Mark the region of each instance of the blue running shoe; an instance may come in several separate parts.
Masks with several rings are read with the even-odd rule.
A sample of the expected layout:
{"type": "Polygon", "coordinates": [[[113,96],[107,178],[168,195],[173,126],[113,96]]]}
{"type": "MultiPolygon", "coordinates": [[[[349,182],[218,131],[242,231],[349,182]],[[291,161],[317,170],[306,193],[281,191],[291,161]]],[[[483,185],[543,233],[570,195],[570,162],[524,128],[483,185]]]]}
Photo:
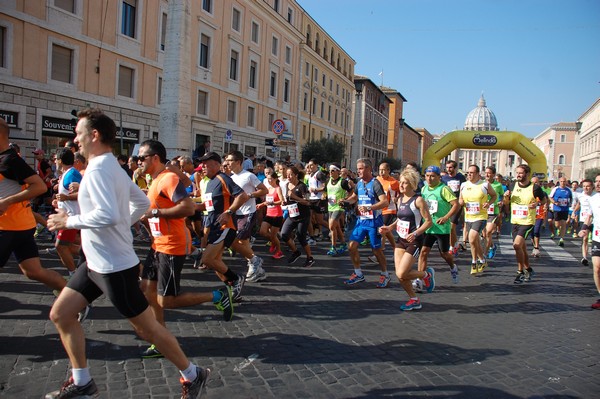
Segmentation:
{"type": "Polygon", "coordinates": [[[494,258],[497,250],[497,244],[493,244],[493,245],[490,249],[488,255],[488,259],[490,259],[494,258]]]}
{"type": "Polygon", "coordinates": [[[347,244],[345,243],[338,245],[337,252],[340,256],[341,255],[347,252],[348,250],[347,244]]]}
{"type": "Polygon", "coordinates": [[[426,270],[428,274],[425,278],[423,278],[424,285],[428,293],[430,293],[434,290],[435,286],[435,278],[434,276],[435,272],[433,268],[428,266],[426,270]]]}
{"type": "Polygon", "coordinates": [[[331,247],[327,253],[327,255],[332,256],[334,256],[338,253],[336,249],[334,248],[336,247],[331,247]]]}
{"type": "Polygon", "coordinates": [[[420,309],[422,308],[422,306],[419,299],[413,300],[414,299],[410,299],[407,303],[400,306],[400,309],[404,311],[408,311],[420,309]]]}
{"type": "Polygon", "coordinates": [[[353,285],[365,281],[364,275],[358,275],[354,273],[353,273],[348,280],[344,281],[344,284],[349,285],[353,285]]]}

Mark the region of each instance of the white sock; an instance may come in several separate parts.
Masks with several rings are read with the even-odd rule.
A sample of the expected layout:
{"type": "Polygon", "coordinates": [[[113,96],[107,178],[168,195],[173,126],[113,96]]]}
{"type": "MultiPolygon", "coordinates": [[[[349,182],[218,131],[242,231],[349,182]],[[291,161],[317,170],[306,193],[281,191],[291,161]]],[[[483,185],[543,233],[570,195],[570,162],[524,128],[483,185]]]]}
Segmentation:
{"type": "Polygon", "coordinates": [[[185,380],[188,381],[193,381],[196,379],[197,375],[197,367],[190,362],[188,367],[184,370],[180,370],[180,373],[185,380]]]}
{"type": "Polygon", "coordinates": [[[90,376],[89,368],[73,368],[72,371],[72,375],[74,382],[75,385],[80,386],[84,386],[90,382],[91,380],[91,374],[90,376]]]}
{"type": "Polygon", "coordinates": [[[354,269],[355,274],[358,276],[362,276],[363,274],[361,269],[354,269]]]}

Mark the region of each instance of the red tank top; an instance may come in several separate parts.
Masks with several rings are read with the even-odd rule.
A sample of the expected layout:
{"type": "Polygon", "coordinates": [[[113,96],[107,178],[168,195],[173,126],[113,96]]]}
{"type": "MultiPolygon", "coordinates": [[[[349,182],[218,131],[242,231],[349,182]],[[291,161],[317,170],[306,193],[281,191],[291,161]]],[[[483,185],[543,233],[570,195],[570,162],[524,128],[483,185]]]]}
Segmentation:
{"type": "MultiPolygon", "coordinates": [[[[270,217],[274,217],[283,216],[283,211],[281,205],[267,205],[267,210],[266,215],[270,217]]],[[[266,202],[277,202],[281,200],[278,195],[277,188],[270,187],[266,196],[266,202]]]]}

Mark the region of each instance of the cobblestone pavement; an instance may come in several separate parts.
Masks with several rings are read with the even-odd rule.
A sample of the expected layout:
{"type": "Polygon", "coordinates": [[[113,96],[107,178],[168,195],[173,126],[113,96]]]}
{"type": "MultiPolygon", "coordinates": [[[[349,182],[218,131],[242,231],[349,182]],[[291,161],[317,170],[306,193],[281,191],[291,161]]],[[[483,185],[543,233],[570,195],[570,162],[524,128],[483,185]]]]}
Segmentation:
{"type": "MultiPolygon", "coordinates": [[[[268,279],[262,283],[246,284],[243,303],[235,308],[234,320],[227,323],[212,305],[166,311],[168,327],[177,337],[185,352],[196,362],[213,370],[205,392],[208,398],[371,398],[396,397],[475,398],[597,398],[600,391],[600,376],[598,335],[600,313],[589,308],[596,297],[590,268],[579,264],[580,240],[568,239],[564,250],[548,238],[542,239],[542,257],[531,261],[536,274],[532,282],[521,285],[512,284],[516,268],[510,238],[503,234],[497,256],[481,277],[471,277],[468,272],[469,255],[460,254],[461,279],[457,286],[451,283],[450,273],[436,253],[432,258],[437,280],[435,292],[421,295],[422,310],[402,313],[398,307],[407,299],[395,278],[387,289],[376,289],[377,267],[365,260],[370,251],[361,247],[367,281],[349,289],[341,282],[353,271],[348,256],[332,258],[325,255],[327,243],[318,243],[315,249],[316,264],[310,269],[303,269],[303,257],[293,267],[270,258],[260,239],[256,244],[257,253],[264,256],[268,279]]],[[[26,280],[12,259],[0,273],[0,398],[40,398],[60,385],[68,370],[68,362],[57,333],[48,316],[54,295],[39,283],[26,280]]],[[[138,354],[148,345],[139,339],[103,297],[95,304],[85,325],[90,369],[103,398],[172,398],[181,395],[177,369],[164,359],[141,360],[138,354]]],[[[189,268],[183,274],[185,290],[210,290],[221,287],[214,275],[189,268]]],[[[43,265],[63,271],[56,256],[42,254],[43,265]]],[[[227,263],[239,272],[246,271],[242,260],[225,257],[227,263]]],[[[389,267],[393,271],[391,251],[386,251],[389,267]]],[[[41,249],[52,245],[49,241],[40,240],[41,249]]],[[[146,253],[142,243],[137,243],[140,255],[146,253]]]]}

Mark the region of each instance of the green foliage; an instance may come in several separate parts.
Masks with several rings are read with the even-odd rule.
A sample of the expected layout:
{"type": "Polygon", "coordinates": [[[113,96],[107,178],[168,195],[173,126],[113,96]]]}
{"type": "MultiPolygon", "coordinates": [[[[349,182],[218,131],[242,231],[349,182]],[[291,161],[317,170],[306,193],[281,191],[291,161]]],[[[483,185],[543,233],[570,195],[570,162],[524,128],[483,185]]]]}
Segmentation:
{"type": "Polygon", "coordinates": [[[319,164],[323,164],[335,162],[341,162],[345,155],[345,149],[343,143],[336,138],[331,140],[324,138],[317,141],[310,141],[303,146],[301,150],[301,158],[302,162],[307,162],[311,159],[316,159],[319,164]]]}
{"type": "Polygon", "coordinates": [[[400,159],[398,159],[386,157],[387,158],[383,158],[379,164],[384,163],[388,163],[390,166],[390,171],[401,170],[402,168],[402,163],[400,159]]]}
{"type": "Polygon", "coordinates": [[[585,178],[590,180],[593,182],[598,174],[600,174],[600,168],[592,168],[585,171],[585,178]]]}

